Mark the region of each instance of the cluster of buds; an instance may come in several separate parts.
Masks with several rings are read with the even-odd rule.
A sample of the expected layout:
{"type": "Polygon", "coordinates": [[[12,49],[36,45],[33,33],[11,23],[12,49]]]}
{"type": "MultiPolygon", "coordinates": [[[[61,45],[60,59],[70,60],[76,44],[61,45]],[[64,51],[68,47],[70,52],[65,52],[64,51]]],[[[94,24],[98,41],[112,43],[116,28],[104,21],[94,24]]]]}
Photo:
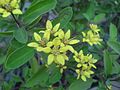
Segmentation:
{"type": "Polygon", "coordinates": [[[2,15],[2,17],[8,17],[8,16],[12,14],[10,13],[15,14],[22,14],[22,11],[18,8],[21,8],[19,6],[20,0],[0,0],[0,12],[2,15]]]}
{"type": "MultiPolygon", "coordinates": [[[[97,60],[93,58],[91,54],[84,55],[82,50],[78,54],[75,50],[72,45],[75,44],[79,43],[81,41],[74,38],[71,38],[71,33],[69,29],[67,32],[65,32],[61,29],[58,27],[60,27],[60,23],[56,24],[53,28],[52,22],[48,20],[46,24],[46,28],[45,31],[41,31],[38,33],[34,32],[34,37],[35,41],[28,43],[28,46],[31,47],[35,48],[36,50],[36,51],[40,52],[44,52],[44,53],[48,54],[47,65],[48,66],[54,63],[55,64],[57,65],[55,66],[60,68],[60,70],[61,74],[65,68],[66,70],[67,66],[65,64],[67,63],[65,62],[69,60],[69,56],[68,58],[67,53],[69,51],[75,55],[73,56],[76,62],[78,63],[77,66],[76,72],[78,75],[77,79],[81,78],[83,81],[86,81],[86,77],[90,78],[90,75],[94,73],[91,69],[92,68],[96,68],[96,66],[94,64],[97,60]],[[40,34],[42,34],[42,38],[41,36],[40,34]]],[[[98,32],[94,27],[92,27],[93,26],[95,25],[93,25],[91,26],[92,31],[91,32],[97,35],[99,30],[98,28],[98,32]]],[[[93,44],[97,44],[99,43],[95,43],[93,44]]]]}
{"type": "Polygon", "coordinates": [[[77,79],[81,78],[83,81],[86,81],[86,77],[89,78],[90,78],[90,75],[95,73],[90,69],[95,68],[96,70],[96,66],[93,64],[97,62],[97,60],[93,58],[92,59],[92,54],[90,54],[84,55],[83,51],[81,50],[79,53],[75,51],[75,55],[73,56],[76,62],[77,62],[77,66],[76,73],[78,74],[77,79]]]}
{"type": "Polygon", "coordinates": [[[99,33],[100,29],[96,26],[98,25],[90,24],[90,30],[85,33],[86,32],[82,32],[83,36],[83,42],[86,42],[92,46],[95,44],[99,44],[100,46],[100,43],[102,40],[100,37],[99,33]]]}

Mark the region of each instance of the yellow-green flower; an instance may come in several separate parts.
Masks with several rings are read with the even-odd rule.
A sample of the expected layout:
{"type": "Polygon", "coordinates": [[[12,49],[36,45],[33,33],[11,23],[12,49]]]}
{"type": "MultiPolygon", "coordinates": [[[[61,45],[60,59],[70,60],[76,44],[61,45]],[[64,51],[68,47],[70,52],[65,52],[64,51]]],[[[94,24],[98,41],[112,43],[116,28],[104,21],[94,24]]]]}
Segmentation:
{"type": "Polygon", "coordinates": [[[17,14],[22,14],[22,12],[19,8],[19,6],[20,0],[0,0],[0,12],[2,15],[2,17],[8,17],[8,16],[12,14],[10,13],[17,14]]]}
{"type": "Polygon", "coordinates": [[[59,67],[60,69],[60,73],[64,73],[63,72],[66,68],[67,70],[67,66],[63,65],[58,65],[55,67],[59,67]]]}
{"type": "Polygon", "coordinates": [[[51,47],[47,47],[48,39],[47,41],[44,34],[43,38],[41,38],[41,36],[35,32],[34,34],[34,38],[36,42],[32,42],[28,44],[29,47],[33,47],[34,48],[38,51],[40,52],[43,51],[46,53],[49,53],[51,49],[49,48],[51,47]]]}
{"type": "Polygon", "coordinates": [[[98,33],[94,33],[91,31],[86,32],[88,33],[82,32],[83,36],[83,42],[87,42],[88,43],[92,46],[95,44],[99,44],[100,46],[100,43],[102,40],[99,35],[98,33]]]}
{"type": "Polygon", "coordinates": [[[102,40],[100,37],[99,33],[100,29],[96,26],[98,25],[90,24],[90,30],[85,33],[86,32],[82,32],[83,38],[83,42],[86,42],[92,46],[95,44],[99,44],[100,46],[100,43],[102,40]]]}
{"type": "Polygon", "coordinates": [[[101,30],[96,26],[98,25],[92,24],[90,24],[90,27],[93,32],[97,33],[101,30]]]}
{"type": "Polygon", "coordinates": [[[81,69],[76,69],[76,73],[78,74],[77,79],[81,78],[83,81],[87,81],[86,78],[90,78],[90,75],[95,73],[93,71],[88,69],[89,70],[85,69],[87,70],[81,69]]]}
{"type": "Polygon", "coordinates": [[[93,56],[90,54],[84,55],[82,49],[79,53],[75,51],[75,55],[73,56],[75,60],[77,63],[77,67],[76,72],[78,76],[77,75],[77,79],[81,78],[83,81],[86,81],[86,78],[90,78],[90,75],[94,73],[91,69],[91,68],[95,68],[96,70],[96,66],[93,64],[97,62],[97,60],[91,57],[93,56]]]}
{"type": "Polygon", "coordinates": [[[55,46],[51,48],[50,53],[48,57],[47,65],[48,64],[49,65],[53,63],[53,62],[59,65],[64,65],[65,64],[65,60],[68,60],[68,57],[66,55],[66,50],[64,51],[61,49],[64,48],[59,46],[55,46]]]}
{"type": "MultiPolygon", "coordinates": [[[[45,33],[46,35],[45,36],[47,36],[47,38],[50,38],[50,36],[51,34],[54,35],[54,33],[56,33],[59,30],[59,27],[60,27],[60,23],[56,24],[53,28],[52,22],[50,20],[47,20],[47,22],[46,22],[46,30],[45,31],[42,31],[42,32],[47,32],[45,33]]],[[[41,32],[41,31],[40,32],[41,32]]]]}
{"type": "Polygon", "coordinates": [[[70,30],[68,30],[65,34],[64,32],[61,28],[59,31],[55,33],[55,36],[58,36],[60,38],[61,42],[61,46],[65,46],[64,47],[69,49],[67,50],[71,50],[69,51],[74,52],[74,50],[72,46],[71,45],[79,43],[79,40],[71,38],[70,39],[71,34],[70,36],[70,30]]]}
{"type": "Polygon", "coordinates": [[[53,28],[52,22],[49,20],[47,20],[46,25],[46,30],[50,30],[51,35],[52,34],[56,33],[59,29],[60,25],[60,23],[56,24],[53,28]]]}

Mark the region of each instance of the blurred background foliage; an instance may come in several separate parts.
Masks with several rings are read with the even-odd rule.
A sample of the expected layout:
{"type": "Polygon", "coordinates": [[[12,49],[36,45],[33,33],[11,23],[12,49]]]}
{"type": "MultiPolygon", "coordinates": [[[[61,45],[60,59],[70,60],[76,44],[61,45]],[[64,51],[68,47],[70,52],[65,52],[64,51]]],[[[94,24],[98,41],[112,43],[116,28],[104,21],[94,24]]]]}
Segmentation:
{"type": "Polygon", "coordinates": [[[0,90],[111,90],[111,86],[113,90],[120,90],[120,56],[119,58],[120,52],[120,24],[120,0],[21,0],[21,9],[24,13],[24,14],[16,17],[19,23],[22,30],[18,30],[16,23],[12,17],[4,18],[0,16],[0,90]],[[94,79],[88,79],[86,83],[80,80],[76,80],[76,75],[72,68],[72,67],[75,67],[74,62],[71,56],[70,62],[66,63],[70,67],[61,75],[58,70],[54,65],[47,69],[41,64],[43,64],[42,60],[46,59],[46,55],[42,53],[38,53],[33,51],[34,50],[29,49],[25,46],[27,42],[31,41],[33,32],[37,32],[44,29],[45,25],[47,19],[52,20],[54,25],[60,22],[61,26],[60,27],[65,30],[71,29],[72,35],[79,39],[82,39],[82,35],[81,32],[87,30],[90,23],[97,24],[101,30],[100,34],[103,41],[101,46],[97,45],[92,47],[85,43],[81,43],[78,45],[74,45],[75,49],[79,51],[81,48],[86,53],[92,53],[93,55],[98,61],[96,64],[97,68],[94,75],[91,77],[94,79]]]}

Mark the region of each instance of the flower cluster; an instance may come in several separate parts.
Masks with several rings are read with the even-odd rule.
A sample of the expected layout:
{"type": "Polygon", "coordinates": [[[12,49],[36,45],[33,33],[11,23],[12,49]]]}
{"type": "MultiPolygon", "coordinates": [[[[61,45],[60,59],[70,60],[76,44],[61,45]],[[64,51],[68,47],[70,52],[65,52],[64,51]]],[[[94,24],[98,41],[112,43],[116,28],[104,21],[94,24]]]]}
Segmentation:
{"type": "Polygon", "coordinates": [[[86,77],[89,78],[90,78],[90,75],[95,73],[90,69],[95,68],[96,70],[96,66],[93,64],[97,62],[97,60],[93,58],[92,59],[92,54],[90,54],[84,55],[83,51],[82,50],[78,53],[79,52],[75,52],[75,55],[73,56],[75,60],[78,64],[77,65],[76,73],[78,74],[77,79],[81,78],[83,81],[86,81],[86,77]]]}
{"type": "Polygon", "coordinates": [[[82,32],[83,36],[83,42],[86,42],[92,46],[95,44],[99,44],[100,46],[100,41],[101,43],[102,39],[100,39],[100,37],[99,33],[100,29],[98,29],[97,25],[91,24],[90,25],[90,30],[89,31],[85,33],[86,32],[82,32]]]}
{"type": "MultiPolygon", "coordinates": [[[[54,63],[55,65],[56,63],[56,67],[59,67],[62,74],[63,70],[67,68],[66,63],[69,59],[69,57],[67,55],[67,51],[69,51],[73,53],[74,54],[74,58],[77,63],[77,67],[76,72],[78,75],[77,79],[81,78],[84,81],[86,81],[86,77],[90,78],[90,75],[94,73],[91,69],[97,67],[94,64],[97,60],[93,58],[91,54],[84,55],[82,49],[78,54],[77,50],[76,52],[72,45],[75,44],[79,43],[80,41],[74,38],[71,38],[71,33],[69,29],[67,32],[65,32],[58,27],[60,27],[60,23],[56,24],[53,28],[52,22],[48,20],[46,24],[46,28],[45,31],[41,31],[38,33],[34,32],[34,37],[35,41],[27,44],[29,45],[27,46],[35,48],[38,52],[43,52],[48,54],[47,65],[48,66],[54,63]],[[42,34],[42,38],[41,36],[40,34],[42,34]]],[[[92,25],[90,26],[92,30],[90,31],[88,31],[87,35],[84,33],[83,32],[84,37],[84,41],[89,40],[89,42],[91,45],[94,44],[98,44],[98,40],[95,42],[94,40],[93,42],[93,37],[96,37],[97,36],[96,40],[97,39],[99,39],[100,42],[101,40],[98,36],[99,29],[97,29],[97,26],[93,25],[92,25]],[[92,38],[91,33],[93,34],[93,36],[92,38]],[[90,40],[92,39],[92,41],[90,40]]]]}
{"type": "MultiPolygon", "coordinates": [[[[44,33],[43,37],[39,36],[41,35],[37,33],[35,31],[34,36],[36,42],[32,42],[27,45],[30,47],[34,47],[38,52],[42,52],[50,54],[48,56],[47,65],[52,65],[50,64],[54,63],[58,65],[56,66],[61,68],[60,70],[62,74],[64,68],[65,69],[66,69],[65,62],[66,61],[68,60],[68,56],[66,54],[67,50],[68,51],[74,52],[75,51],[73,47],[71,45],[75,44],[79,42],[79,40],[71,38],[70,39],[71,34],[70,36],[70,30],[68,30],[65,34],[64,31],[61,29],[59,29],[60,25],[60,23],[57,24],[53,27],[51,22],[48,20],[46,24],[46,30],[44,31],[42,31],[44,33]]],[[[41,34],[41,30],[40,32],[41,34]]]]}
{"type": "Polygon", "coordinates": [[[10,13],[17,14],[22,14],[22,12],[19,8],[19,6],[20,0],[0,0],[0,12],[2,15],[2,17],[8,17],[8,16],[12,14],[10,13]]]}

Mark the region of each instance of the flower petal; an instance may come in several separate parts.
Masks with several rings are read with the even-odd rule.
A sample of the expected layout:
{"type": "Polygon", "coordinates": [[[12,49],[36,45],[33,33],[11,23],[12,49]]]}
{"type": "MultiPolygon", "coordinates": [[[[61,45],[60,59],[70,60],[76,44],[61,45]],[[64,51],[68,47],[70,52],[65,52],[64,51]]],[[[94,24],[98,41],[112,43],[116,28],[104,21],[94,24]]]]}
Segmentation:
{"type": "Polygon", "coordinates": [[[63,39],[65,34],[64,33],[64,32],[61,28],[58,32],[60,33],[58,35],[60,39],[63,39]]]}
{"type": "Polygon", "coordinates": [[[44,49],[43,47],[43,52],[48,53],[52,50],[51,49],[50,47],[45,47],[44,49]]]}
{"type": "Polygon", "coordinates": [[[82,74],[81,79],[84,81],[86,81],[86,77],[83,75],[82,74]]]}
{"type": "Polygon", "coordinates": [[[64,65],[65,64],[65,60],[63,56],[61,55],[57,55],[57,60],[59,63],[60,64],[64,65]]]}
{"type": "Polygon", "coordinates": [[[0,9],[0,13],[3,13],[5,9],[1,8],[0,9]]]}
{"type": "Polygon", "coordinates": [[[11,12],[14,14],[22,14],[22,11],[20,9],[16,9],[11,12]]]}
{"type": "Polygon", "coordinates": [[[41,36],[35,32],[34,33],[34,37],[36,41],[41,41],[41,36]]]}
{"type": "Polygon", "coordinates": [[[53,46],[53,42],[48,42],[47,45],[47,47],[49,47],[53,46]]]}
{"type": "Polygon", "coordinates": [[[36,48],[39,47],[39,44],[35,42],[30,42],[32,43],[27,44],[27,46],[36,48]]]}
{"type": "Polygon", "coordinates": [[[43,47],[38,47],[35,49],[39,52],[41,52],[43,49],[43,47]]]}
{"type": "Polygon", "coordinates": [[[66,56],[68,55],[63,54],[64,59],[68,61],[70,59],[66,56]]]}
{"type": "Polygon", "coordinates": [[[53,45],[56,46],[62,45],[61,44],[61,42],[59,38],[57,36],[53,41],[53,45]]]}
{"type": "Polygon", "coordinates": [[[59,29],[60,25],[60,23],[56,24],[53,28],[53,32],[55,32],[59,29]]]}
{"type": "Polygon", "coordinates": [[[44,33],[43,39],[44,38],[49,41],[50,37],[50,30],[46,30],[44,33]]]}
{"type": "Polygon", "coordinates": [[[11,13],[6,11],[4,11],[2,17],[9,17],[7,16],[11,15],[11,13]]]}
{"type": "Polygon", "coordinates": [[[65,34],[65,39],[69,39],[70,37],[70,30],[68,30],[65,34]]]}
{"type": "Polygon", "coordinates": [[[52,54],[51,53],[48,57],[47,65],[48,64],[49,65],[53,63],[54,59],[54,55],[52,54]]]}
{"type": "Polygon", "coordinates": [[[49,20],[47,20],[46,27],[47,30],[51,30],[53,26],[52,25],[51,21],[49,20]]]}
{"type": "Polygon", "coordinates": [[[68,50],[70,50],[73,54],[75,52],[74,48],[72,46],[68,45],[66,46],[68,50]]]}
{"type": "Polygon", "coordinates": [[[67,52],[65,51],[70,50],[66,47],[61,47],[60,50],[60,52],[67,52]]]}
{"type": "Polygon", "coordinates": [[[70,40],[69,44],[74,44],[79,43],[80,40],[70,40]]]}

